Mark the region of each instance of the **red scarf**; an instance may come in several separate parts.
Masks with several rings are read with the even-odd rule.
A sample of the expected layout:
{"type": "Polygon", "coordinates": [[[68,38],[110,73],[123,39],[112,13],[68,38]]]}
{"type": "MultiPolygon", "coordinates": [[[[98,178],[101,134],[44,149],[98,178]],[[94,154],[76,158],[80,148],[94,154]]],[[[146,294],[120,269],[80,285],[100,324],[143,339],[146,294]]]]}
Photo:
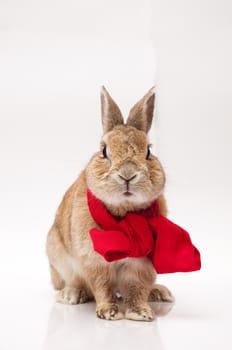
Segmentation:
{"type": "Polygon", "coordinates": [[[102,202],[98,199],[88,190],[87,193],[88,204],[91,215],[98,225],[101,226],[102,230],[91,228],[90,233],[95,251],[100,254],[109,262],[129,257],[143,257],[148,256],[151,260],[157,273],[189,272],[199,270],[201,266],[200,256],[199,252],[192,243],[189,235],[186,231],[158,213],[158,203],[156,200],[148,209],[135,212],[128,212],[124,218],[118,219],[110,214],[102,202]]]}

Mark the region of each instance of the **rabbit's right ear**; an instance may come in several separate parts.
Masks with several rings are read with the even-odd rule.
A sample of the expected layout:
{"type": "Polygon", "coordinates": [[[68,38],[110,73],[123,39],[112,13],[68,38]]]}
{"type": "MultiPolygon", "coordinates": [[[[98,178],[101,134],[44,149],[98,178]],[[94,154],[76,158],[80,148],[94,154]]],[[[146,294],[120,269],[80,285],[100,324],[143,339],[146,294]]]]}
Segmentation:
{"type": "Polygon", "coordinates": [[[153,115],[155,100],[155,86],[148,91],[148,92],[140,101],[136,103],[132,109],[130,111],[127,121],[127,125],[132,126],[146,133],[148,133],[152,123],[153,115]]]}
{"type": "Polygon", "coordinates": [[[121,112],[119,108],[110,95],[103,85],[101,91],[101,102],[102,122],[104,134],[110,131],[117,125],[119,125],[124,123],[123,118],[121,112]]]}

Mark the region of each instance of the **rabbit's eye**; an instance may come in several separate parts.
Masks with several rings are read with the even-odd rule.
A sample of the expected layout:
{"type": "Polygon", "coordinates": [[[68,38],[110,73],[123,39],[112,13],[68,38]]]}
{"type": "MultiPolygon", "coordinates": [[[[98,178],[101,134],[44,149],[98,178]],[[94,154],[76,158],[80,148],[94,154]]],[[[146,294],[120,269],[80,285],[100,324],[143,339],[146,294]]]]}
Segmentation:
{"type": "Polygon", "coordinates": [[[106,147],[105,145],[102,151],[103,157],[106,158],[107,158],[107,152],[106,147]]]}
{"type": "Polygon", "coordinates": [[[150,153],[150,148],[148,146],[147,152],[146,159],[149,159],[151,152],[150,153]]]}

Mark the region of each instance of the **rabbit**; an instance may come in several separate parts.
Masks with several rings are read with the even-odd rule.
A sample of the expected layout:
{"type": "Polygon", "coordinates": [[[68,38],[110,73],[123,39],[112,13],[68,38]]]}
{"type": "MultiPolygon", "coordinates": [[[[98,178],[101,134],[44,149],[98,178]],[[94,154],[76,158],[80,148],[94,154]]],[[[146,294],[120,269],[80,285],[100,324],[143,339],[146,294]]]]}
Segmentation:
{"type": "Polygon", "coordinates": [[[155,284],[157,273],[148,257],[134,258],[127,258],[111,262],[107,262],[102,256],[95,251],[89,233],[90,229],[99,227],[91,215],[88,207],[86,194],[88,189],[102,202],[110,213],[116,217],[121,218],[128,213],[148,208],[154,200],[158,201],[160,214],[167,216],[167,207],[164,195],[165,176],[164,171],[157,157],[151,153],[150,147],[147,135],[152,123],[155,99],[155,88],[151,89],[130,111],[126,124],[125,124],[120,110],[106,89],[102,86],[101,95],[101,103],[103,134],[99,151],[95,153],[77,179],[66,192],[56,214],[55,220],[48,234],[46,246],[46,250],[49,261],[52,284],[57,291],[56,302],[68,304],[84,303],[92,300],[96,300],[96,313],[98,317],[108,320],[118,320],[123,318],[140,321],[151,321],[156,317],[148,301],[162,301],[173,302],[174,298],[170,291],[164,286],[155,284]],[[118,292],[122,296],[124,311],[122,312],[117,299],[118,292]]]}

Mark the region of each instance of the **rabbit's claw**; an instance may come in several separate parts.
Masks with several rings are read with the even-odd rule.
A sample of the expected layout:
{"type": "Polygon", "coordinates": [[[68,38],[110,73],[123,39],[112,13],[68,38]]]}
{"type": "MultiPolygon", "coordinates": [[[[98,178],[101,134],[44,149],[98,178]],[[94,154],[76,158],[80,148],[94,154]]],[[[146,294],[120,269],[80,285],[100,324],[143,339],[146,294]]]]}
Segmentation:
{"type": "Polygon", "coordinates": [[[127,319],[138,321],[153,321],[155,317],[155,316],[150,306],[148,305],[146,306],[139,306],[131,308],[129,308],[126,310],[125,317],[127,319]]]}
{"type": "Polygon", "coordinates": [[[99,318],[109,320],[118,320],[123,318],[123,314],[120,312],[117,304],[109,304],[105,303],[107,304],[102,304],[97,306],[96,313],[99,318]]]}

